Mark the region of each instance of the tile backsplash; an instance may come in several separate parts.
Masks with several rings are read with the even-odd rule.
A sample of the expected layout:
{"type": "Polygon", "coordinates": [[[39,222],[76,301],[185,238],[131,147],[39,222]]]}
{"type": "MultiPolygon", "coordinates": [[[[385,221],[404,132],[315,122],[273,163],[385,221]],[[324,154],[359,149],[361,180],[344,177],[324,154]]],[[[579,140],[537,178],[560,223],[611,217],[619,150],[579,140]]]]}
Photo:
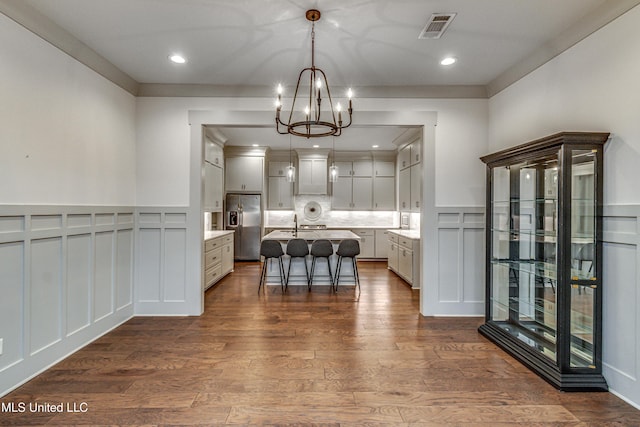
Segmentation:
{"type": "Polygon", "coordinates": [[[293,224],[293,215],[297,214],[299,224],[325,224],[330,227],[380,227],[399,228],[399,214],[395,211],[345,211],[331,210],[331,200],[330,196],[317,195],[300,195],[295,197],[295,209],[290,211],[277,211],[279,210],[265,211],[264,219],[265,227],[291,227],[293,224]],[[321,214],[317,220],[313,220],[309,216],[305,217],[305,206],[310,202],[315,202],[319,204],[321,209],[321,214]]]}

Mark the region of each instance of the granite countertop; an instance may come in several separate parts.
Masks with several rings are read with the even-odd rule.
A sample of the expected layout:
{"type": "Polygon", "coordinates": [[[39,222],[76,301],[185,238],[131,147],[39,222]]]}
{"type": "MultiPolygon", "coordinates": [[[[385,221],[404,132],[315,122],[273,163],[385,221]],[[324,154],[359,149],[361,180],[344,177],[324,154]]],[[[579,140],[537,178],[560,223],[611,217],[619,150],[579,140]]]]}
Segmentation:
{"type": "MultiPolygon", "coordinates": [[[[301,238],[310,241],[318,239],[325,239],[337,241],[348,239],[352,239],[361,240],[359,236],[347,230],[298,230],[297,238],[301,238]]],[[[263,239],[288,241],[296,237],[294,235],[292,231],[276,230],[264,236],[263,239]]]]}
{"type": "Polygon", "coordinates": [[[389,229],[388,231],[391,233],[407,238],[415,240],[419,240],[421,238],[420,233],[418,230],[401,229],[389,229]]]}
{"type": "Polygon", "coordinates": [[[204,241],[208,240],[226,235],[233,233],[234,233],[234,230],[210,230],[204,232],[204,241]]]}

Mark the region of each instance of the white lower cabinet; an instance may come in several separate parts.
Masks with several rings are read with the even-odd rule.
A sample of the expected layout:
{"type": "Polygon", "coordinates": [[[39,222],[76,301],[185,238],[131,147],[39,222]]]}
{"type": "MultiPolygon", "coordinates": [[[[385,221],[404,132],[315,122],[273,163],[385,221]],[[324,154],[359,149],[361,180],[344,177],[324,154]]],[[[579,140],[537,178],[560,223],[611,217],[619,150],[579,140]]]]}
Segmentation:
{"type": "Polygon", "coordinates": [[[234,238],[233,233],[225,233],[225,234],[205,240],[204,266],[205,274],[205,290],[207,289],[233,270],[234,266],[234,238]]]}
{"type": "Polygon", "coordinates": [[[351,229],[352,232],[360,237],[360,253],[359,258],[375,258],[375,234],[374,230],[370,229],[351,229]]]}
{"type": "Polygon", "coordinates": [[[387,258],[389,243],[388,244],[389,234],[389,230],[375,230],[375,258],[383,259],[387,258]]]}
{"type": "Polygon", "coordinates": [[[419,288],[420,268],[420,239],[412,238],[402,235],[402,232],[396,233],[390,230],[388,242],[388,268],[393,271],[415,288],[419,288]]]}
{"type": "Polygon", "coordinates": [[[396,273],[399,269],[398,262],[399,261],[398,254],[398,236],[390,233],[388,241],[388,250],[387,254],[388,262],[388,268],[396,273]]]}

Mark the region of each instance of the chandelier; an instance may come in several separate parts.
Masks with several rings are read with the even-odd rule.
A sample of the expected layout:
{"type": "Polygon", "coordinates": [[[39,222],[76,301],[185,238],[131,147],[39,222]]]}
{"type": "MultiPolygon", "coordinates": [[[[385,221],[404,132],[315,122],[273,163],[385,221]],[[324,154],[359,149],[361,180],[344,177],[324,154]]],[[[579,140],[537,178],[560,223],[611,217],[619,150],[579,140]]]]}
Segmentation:
{"type": "Polygon", "coordinates": [[[306,138],[332,136],[340,136],[343,129],[349,127],[352,122],[352,89],[347,90],[348,102],[348,124],[343,124],[341,104],[337,103],[334,109],[334,106],[326,76],[323,70],[315,66],[315,22],[319,20],[321,15],[320,11],[312,9],[306,12],[306,19],[312,22],[311,39],[311,67],[304,68],[299,75],[288,120],[284,122],[281,117],[282,103],[282,85],[278,85],[277,91],[276,112],[275,120],[277,133],[284,134],[290,134],[306,138]],[[323,97],[328,100],[328,108],[322,112],[321,107],[323,97]],[[304,82],[308,82],[308,98],[303,93],[307,89],[304,82]],[[300,111],[295,111],[297,102],[300,111]]]}

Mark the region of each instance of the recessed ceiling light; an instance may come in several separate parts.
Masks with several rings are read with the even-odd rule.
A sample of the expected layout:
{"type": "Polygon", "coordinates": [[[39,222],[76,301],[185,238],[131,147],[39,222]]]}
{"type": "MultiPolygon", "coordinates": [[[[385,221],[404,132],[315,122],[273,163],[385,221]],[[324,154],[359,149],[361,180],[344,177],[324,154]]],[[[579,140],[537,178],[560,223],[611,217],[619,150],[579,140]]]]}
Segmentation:
{"type": "Polygon", "coordinates": [[[319,148],[319,145],[315,144],[317,145],[313,145],[313,148],[319,148]]]}
{"type": "Polygon", "coordinates": [[[372,145],[372,148],[377,148],[380,146],[378,145],[372,145]]]}
{"type": "Polygon", "coordinates": [[[253,147],[259,147],[259,144],[252,144],[253,147]]]}
{"type": "Polygon", "coordinates": [[[170,55],[169,58],[172,62],[179,64],[183,64],[187,62],[185,58],[183,56],[176,54],[172,54],[174,55],[170,55]]]}
{"type": "Polygon", "coordinates": [[[440,63],[445,66],[451,65],[455,63],[457,60],[456,58],[452,57],[447,57],[443,59],[442,59],[440,63]]]}

